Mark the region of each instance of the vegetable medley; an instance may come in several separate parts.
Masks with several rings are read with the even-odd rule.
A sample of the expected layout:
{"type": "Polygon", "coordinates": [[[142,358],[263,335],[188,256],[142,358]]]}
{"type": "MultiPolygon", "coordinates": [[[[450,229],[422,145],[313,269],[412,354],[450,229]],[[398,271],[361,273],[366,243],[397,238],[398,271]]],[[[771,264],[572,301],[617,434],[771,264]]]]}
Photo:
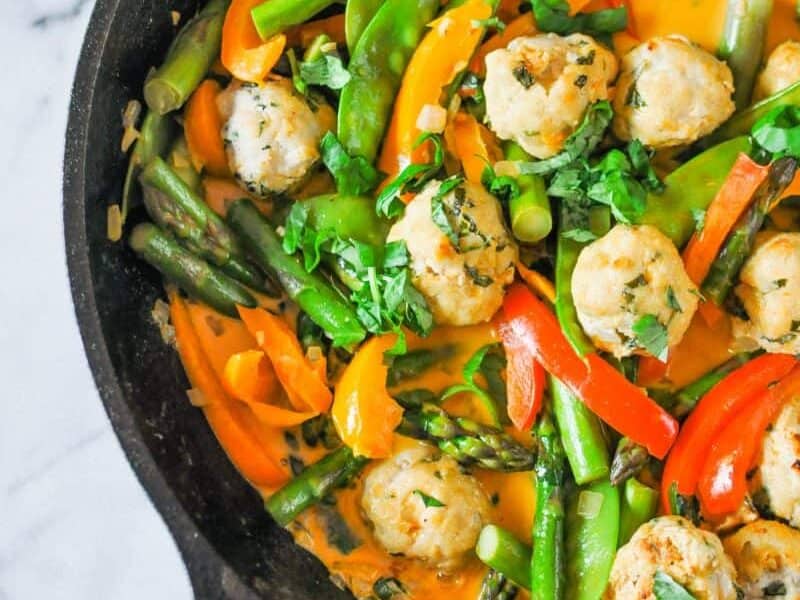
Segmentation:
{"type": "Polygon", "coordinates": [[[169,302],[168,340],[175,345],[191,383],[188,399],[200,409],[240,474],[263,495],[268,514],[325,563],[335,584],[364,599],[679,599],[800,598],[800,28],[800,4],[785,0],[210,0],[192,17],[172,13],[178,34],[166,57],[144,83],[145,110],[134,100],[125,112],[124,149],[132,148],[122,202],[109,210],[109,237],[119,240],[130,214],[126,241],[139,256],[163,274],[169,302]]]}

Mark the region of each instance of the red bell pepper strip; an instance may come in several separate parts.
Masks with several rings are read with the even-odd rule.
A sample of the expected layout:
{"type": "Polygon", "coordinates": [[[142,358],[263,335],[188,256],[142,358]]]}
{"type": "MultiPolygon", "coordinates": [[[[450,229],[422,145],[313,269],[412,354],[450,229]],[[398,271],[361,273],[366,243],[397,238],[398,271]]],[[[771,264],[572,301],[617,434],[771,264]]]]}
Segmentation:
{"type": "Polygon", "coordinates": [[[678,423],[639,388],[626,380],[622,375],[596,354],[589,354],[583,362],[564,335],[554,314],[549,308],[523,285],[517,284],[510,289],[504,301],[504,315],[506,324],[523,343],[527,351],[551,374],[558,379],[582,400],[587,407],[610,426],[639,444],[645,446],[652,455],[662,459],[667,454],[678,433],[678,423]]]}
{"type": "Polygon", "coordinates": [[[506,375],[507,387],[507,410],[509,418],[516,428],[522,431],[529,431],[541,409],[543,401],[543,394],[546,383],[546,373],[544,369],[527,346],[524,338],[520,336],[518,330],[501,321],[497,331],[501,338],[507,359],[506,375]]]}
{"type": "Polygon", "coordinates": [[[719,434],[713,444],[700,476],[698,487],[698,494],[704,514],[714,517],[718,517],[733,513],[740,509],[747,493],[747,474],[757,458],[764,434],[768,427],[777,417],[786,401],[800,394],[800,367],[796,367],[776,385],[753,397],[719,434]]]}
{"type": "Polygon", "coordinates": [[[769,354],[756,358],[730,374],[703,397],[684,424],[676,442],[666,462],[662,479],[662,501],[665,512],[670,513],[670,487],[675,484],[680,495],[691,495],[695,494],[704,460],[713,441],[719,432],[731,422],[735,415],[748,405],[754,396],[759,396],[771,384],[787,375],[799,363],[793,356],[769,354]]]}

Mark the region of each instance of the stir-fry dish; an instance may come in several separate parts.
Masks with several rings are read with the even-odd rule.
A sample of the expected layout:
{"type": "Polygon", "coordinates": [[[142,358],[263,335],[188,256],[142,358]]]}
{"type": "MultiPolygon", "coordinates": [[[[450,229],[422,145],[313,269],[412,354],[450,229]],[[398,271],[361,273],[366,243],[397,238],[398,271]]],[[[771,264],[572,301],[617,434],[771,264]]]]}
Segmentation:
{"type": "Polygon", "coordinates": [[[152,311],[165,339],[178,351],[191,386],[187,399],[202,411],[231,462],[263,497],[267,513],[328,567],[332,582],[361,599],[684,599],[800,598],[800,4],[782,0],[209,0],[196,15],[171,14],[178,33],[163,63],[144,81],[143,102],[132,101],[125,111],[123,149],[132,151],[122,201],[109,209],[109,238],[122,240],[165,277],[166,297],[152,311]]]}

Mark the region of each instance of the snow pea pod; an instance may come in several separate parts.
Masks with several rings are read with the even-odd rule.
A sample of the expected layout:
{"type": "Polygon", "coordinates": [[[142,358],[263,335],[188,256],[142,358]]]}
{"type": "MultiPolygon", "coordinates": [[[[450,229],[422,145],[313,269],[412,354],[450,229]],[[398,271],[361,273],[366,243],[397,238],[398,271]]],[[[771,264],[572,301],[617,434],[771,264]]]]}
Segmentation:
{"type": "Polygon", "coordinates": [[[705,211],[723,184],[740,153],[749,153],[753,147],[749,139],[743,136],[731,139],[709,149],[692,159],[665,178],[665,191],[660,195],[651,194],[648,198],[646,210],[637,223],[653,225],[670,238],[679,248],[684,246],[695,230],[695,219],[692,211],[705,211]]]}
{"type": "Polygon", "coordinates": [[[439,0],[386,0],[361,36],[353,53],[349,67],[352,78],[342,91],[340,96],[338,137],[351,156],[361,156],[371,162],[375,159],[387,126],[393,101],[397,93],[406,67],[423,34],[426,25],[435,15],[439,7],[439,0]]]}
{"type": "Polygon", "coordinates": [[[357,47],[357,43],[384,1],[385,0],[347,0],[345,16],[345,32],[348,50],[352,55],[357,47]]]}
{"type": "Polygon", "coordinates": [[[566,553],[567,557],[566,572],[567,589],[565,597],[575,600],[600,600],[611,572],[618,540],[620,521],[620,502],[619,491],[606,479],[582,487],[569,504],[568,509],[566,531],[566,553]]]}
{"type": "Polygon", "coordinates": [[[622,546],[627,543],[640,526],[654,517],[657,511],[658,499],[658,491],[643,484],[634,478],[626,480],[622,497],[620,525],[618,546],[622,546]]]}

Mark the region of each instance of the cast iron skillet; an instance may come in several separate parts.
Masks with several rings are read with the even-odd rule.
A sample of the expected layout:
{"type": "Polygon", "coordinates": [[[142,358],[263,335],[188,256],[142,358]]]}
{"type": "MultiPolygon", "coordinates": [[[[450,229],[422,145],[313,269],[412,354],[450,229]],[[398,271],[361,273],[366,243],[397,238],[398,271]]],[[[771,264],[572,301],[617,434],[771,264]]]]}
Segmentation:
{"type": "Polygon", "coordinates": [[[231,466],[199,411],[191,407],[184,392],[189,387],[175,352],[164,345],[149,315],[154,302],[163,292],[158,274],[136,259],[123,243],[113,244],[106,239],[106,213],[109,202],[119,198],[127,160],[120,151],[121,113],[129,99],[140,96],[142,83],[150,67],[161,60],[174,32],[169,10],[177,10],[185,15],[196,9],[196,0],[98,0],[88,29],[74,84],[65,151],[64,212],[67,257],[74,303],[88,359],[109,417],[134,470],[175,537],[188,569],[196,598],[344,599],[352,597],[331,585],[326,570],[316,559],[292,543],[291,537],[266,515],[259,497],[231,466]]]}

